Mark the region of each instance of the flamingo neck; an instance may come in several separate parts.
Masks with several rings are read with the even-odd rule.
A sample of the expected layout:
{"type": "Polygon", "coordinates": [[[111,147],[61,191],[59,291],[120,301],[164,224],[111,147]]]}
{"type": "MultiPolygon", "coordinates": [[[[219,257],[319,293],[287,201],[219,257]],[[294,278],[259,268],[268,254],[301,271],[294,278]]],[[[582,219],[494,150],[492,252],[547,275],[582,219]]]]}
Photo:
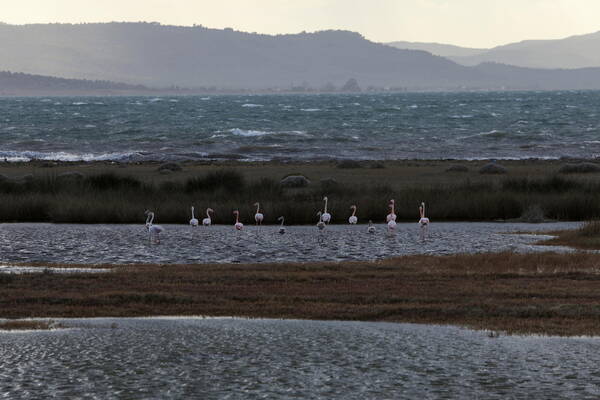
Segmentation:
{"type": "Polygon", "coordinates": [[[326,197],[324,201],[325,202],[324,207],[324,213],[327,213],[327,206],[328,200],[326,197]]]}
{"type": "Polygon", "coordinates": [[[260,208],[260,204],[258,203],[256,204],[257,208],[256,212],[258,215],[260,208]]]}
{"type": "Polygon", "coordinates": [[[353,207],[353,211],[352,216],[355,216],[356,212],[356,207],[353,207]]]}
{"type": "Polygon", "coordinates": [[[196,218],[194,216],[194,207],[191,207],[192,219],[196,218]]]}

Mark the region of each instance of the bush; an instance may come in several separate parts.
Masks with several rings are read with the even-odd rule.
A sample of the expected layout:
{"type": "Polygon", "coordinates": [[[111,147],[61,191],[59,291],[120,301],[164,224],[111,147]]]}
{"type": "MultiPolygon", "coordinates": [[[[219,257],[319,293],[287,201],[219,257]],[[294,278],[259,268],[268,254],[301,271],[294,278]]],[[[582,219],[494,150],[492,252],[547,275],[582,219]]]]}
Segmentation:
{"type": "Polygon", "coordinates": [[[185,190],[189,193],[198,191],[213,192],[221,188],[227,192],[241,191],[245,186],[244,176],[236,170],[218,170],[209,173],[203,177],[199,178],[191,178],[186,181],[185,186],[185,190]]]}

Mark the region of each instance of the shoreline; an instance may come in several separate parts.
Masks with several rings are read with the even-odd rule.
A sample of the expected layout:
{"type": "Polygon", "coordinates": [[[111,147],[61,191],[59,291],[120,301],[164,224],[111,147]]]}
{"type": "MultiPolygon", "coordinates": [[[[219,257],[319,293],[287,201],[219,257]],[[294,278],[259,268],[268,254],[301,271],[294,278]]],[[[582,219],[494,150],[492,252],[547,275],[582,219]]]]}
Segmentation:
{"type": "Polygon", "coordinates": [[[141,317],[186,316],[195,315],[258,318],[398,322],[462,326],[470,329],[519,334],[540,334],[554,336],[600,336],[600,275],[596,266],[600,263],[600,254],[577,253],[567,254],[546,253],[534,254],[501,253],[445,256],[408,256],[372,262],[319,263],[167,265],[156,264],[115,266],[112,272],[104,274],[29,274],[0,277],[3,287],[0,297],[0,318],[32,318],[141,317]]]}

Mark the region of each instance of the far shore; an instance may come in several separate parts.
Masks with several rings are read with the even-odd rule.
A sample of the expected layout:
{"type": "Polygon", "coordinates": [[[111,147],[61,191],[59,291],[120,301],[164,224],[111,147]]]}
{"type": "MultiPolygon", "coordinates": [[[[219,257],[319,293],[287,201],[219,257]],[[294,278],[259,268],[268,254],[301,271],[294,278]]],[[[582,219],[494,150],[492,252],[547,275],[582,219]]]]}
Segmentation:
{"type": "MultiPolygon", "coordinates": [[[[101,274],[74,273],[69,275],[48,273],[14,275],[0,274],[0,318],[45,318],[179,316],[230,316],[258,318],[377,321],[454,325],[513,334],[534,334],[568,336],[600,335],[600,254],[581,253],[563,254],[550,253],[534,254],[486,254],[442,256],[408,256],[372,262],[199,265],[97,265],[96,268],[112,268],[113,272],[101,274]]],[[[61,267],[65,265],[47,265],[51,267],[61,267]]]]}

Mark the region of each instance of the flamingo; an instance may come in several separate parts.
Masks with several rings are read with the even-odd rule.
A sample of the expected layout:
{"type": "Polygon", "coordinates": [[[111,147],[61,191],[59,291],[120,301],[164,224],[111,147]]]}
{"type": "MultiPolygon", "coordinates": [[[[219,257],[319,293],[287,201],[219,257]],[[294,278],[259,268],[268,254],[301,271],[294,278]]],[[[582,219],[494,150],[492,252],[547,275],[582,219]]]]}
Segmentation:
{"type": "Polygon", "coordinates": [[[428,230],[429,222],[429,218],[425,217],[425,204],[426,203],[422,202],[420,207],[419,208],[420,214],[420,218],[419,223],[421,230],[421,240],[425,240],[426,235],[428,230]]]}
{"type": "Polygon", "coordinates": [[[203,219],[202,224],[205,226],[211,226],[212,222],[210,215],[211,212],[214,212],[214,210],[210,208],[208,208],[207,207],[206,212],[207,217],[203,219]]]}
{"type": "Polygon", "coordinates": [[[373,224],[372,220],[369,220],[369,224],[367,230],[368,233],[373,234],[375,233],[375,228],[373,224]]]}
{"type": "Polygon", "coordinates": [[[395,206],[395,200],[393,199],[391,199],[388,207],[390,208],[390,212],[387,216],[385,221],[389,223],[391,220],[396,221],[395,206]]]}
{"type": "Polygon", "coordinates": [[[278,231],[279,234],[285,234],[286,230],[284,226],[284,217],[282,216],[281,215],[278,219],[278,221],[281,221],[281,224],[278,231]]]}
{"type": "Polygon", "coordinates": [[[317,215],[319,218],[319,223],[318,221],[317,226],[319,230],[323,230],[325,227],[325,223],[323,222],[322,215],[323,215],[321,211],[320,210],[317,214],[317,215]]]}
{"type": "Polygon", "coordinates": [[[255,216],[255,220],[257,225],[261,225],[262,222],[264,218],[264,216],[261,212],[260,214],[260,206],[258,202],[253,205],[257,207],[257,208],[255,216]]]}
{"type": "Polygon", "coordinates": [[[150,243],[151,242],[153,242],[153,238],[155,243],[160,243],[160,241],[159,234],[165,230],[159,225],[154,225],[153,223],[154,217],[154,213],[146,209],[145,214],[147,216],[146,223],[146,229],[148,230],[150,243]]]}
{"type": "Polygon", "coordinates": [[[352,214],[349,218],[348,220],[349,224],[357,224],[358,219],[357,218],[355,214],[356,214],[357,206],[355,205],[353,205],[349,208],[353,210],[352,214]]]}
{"type": "Polygon", "coordinates": [[[191,209],[192,218],[190,219],[189,224],[193,227],[197,227],[199,223],[198,221],[199,220],[195,218],[194,213],[194,206],[192,206],[191,209]]]}
{"type": "Polygon", "coordinates": [[[236,216],[236,221],[234,225],[235,229],[237,230],[241,230],[243,229],[243,225],[240,221],[239,223],[239,212],[240,211],[236,210],[232,213],[236,216]]]}
{"type": "Polygon", "coordinates": [[[323,222],[328,224],[331,220],[331,213],[330,215],[327,211],[328,198],[326,197],[323,198],[324,204],[324,210],[321,216],[322,223],[323,222]]]}
{"type": "Polygon", "coordinates": [[[387,225],[388,227],[388,231],[391,233],[395,231],[397,225],[395,221],[394,220],[390,220],[387,225]]]}

